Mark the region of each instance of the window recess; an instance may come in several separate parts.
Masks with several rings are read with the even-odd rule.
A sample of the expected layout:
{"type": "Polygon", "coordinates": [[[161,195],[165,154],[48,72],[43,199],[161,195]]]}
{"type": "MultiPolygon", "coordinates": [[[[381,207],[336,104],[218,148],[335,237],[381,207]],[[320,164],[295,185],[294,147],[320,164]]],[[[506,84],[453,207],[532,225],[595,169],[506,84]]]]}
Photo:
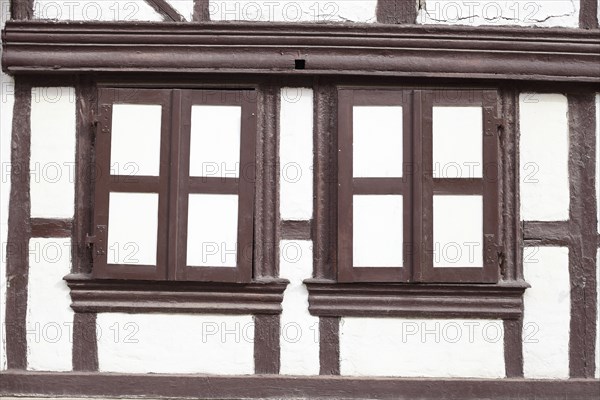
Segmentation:
{"type": "Polygon", "coordinates": [[[342,282],[496,283],[500,275],[498,238],[500,209],[498,197],[499,163],[497,92],[490,90],[397,90],[339,89],[338,94],[338,217],[337,281],[342,282]]]}
{"type": "Polygon", "coordinates": [[[256,117],[256,94],[252,91],[226,91],[147,89],[120,89],[104,88],[99,90],[99,119],[96,138],[96,168],[94,222],[95,230],[90,239],[93,246],[93,278],[221,282],[251,282],[253,273],[254,181],[257,124],[256,117]]]}

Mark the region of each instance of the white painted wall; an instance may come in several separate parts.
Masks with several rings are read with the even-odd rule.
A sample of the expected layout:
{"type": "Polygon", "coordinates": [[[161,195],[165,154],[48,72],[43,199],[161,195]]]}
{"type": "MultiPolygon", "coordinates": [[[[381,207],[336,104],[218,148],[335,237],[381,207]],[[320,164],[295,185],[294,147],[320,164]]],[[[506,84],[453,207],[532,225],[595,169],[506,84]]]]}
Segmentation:
{"type": "Polygon", "coordinates": [[[71,272],[71,242],[69,238],[53,239],[38,239],[30,239],[29,248],[29,256],[30,260],[27,311],[27,349],[28,355],[27,366],[28,370],[49,371],[67,371],[72,369],[72,334],[73,312],[70,307],[71,301],[68,287],[63,277],[71,272]]]}
{"type": "Polygon", "coordinates": [[[566,96],[559,94],[522,93],[520,97],[520,161],[521,219],[525,221],[546,221],[567,220],[569,216],[568,145],[568,105],[566,96]]]}
{"type": "Polygon", "coordinates": [[[377,0],[313,0],[309,1],[285,0],[280,1],[260,0],[210,0],[209,7],[210,19],[214,21],[231,20],[284,22],[358,22],[369,23],[376,22],[376,8],[377,0]]]}
{"type": "Polygon", "coordinates": [[[422,2],[423,6],[419,12],[417,22],[423,24],[468,25],[508,25],[550,27],[579,27],[579,14],[580,0],[483,0],[479,1],[461,0],[428,0],[422,2]]]}
{"type": "Polygon", "coordinates": [[[526,378],[547,379],[566,379],[569,375],[569,351],[570,313],[570,286],[568,266],[568,249],[556,247],[531,247],[524,250],[524,279],[532,286],[525,292],[524,301],[523,348],[524,366],[524,374],[526,378]]]}
{"type": "Polygon", "coordinates": [[[460,377],[501,378],[505,376],[503,336],[503,323],[499,320],[459,320],[372,318],[342,318],[340,329],[340,366],[342,375],[361,376],[439,377],[460,377]]]}
{"type": "Polygon", "coordinates": [[[79,1],[65,0],[34,0],[34,19],[40,19],[66,21],[64,20],[84,21],[163,21],[162,16],[155,11],[145,0],[102,0],[98,1],[88,0],[79,1]]]}
{"type": "Polygon", "coordinates": [[[53,88],[36,87],[32,89],[31,112],[31,157],[30,161],[31,179],[31,216],[46,218],[69,218],[73,216],[74,210],[74,190],[76,119],[75,108],[76,102],[74,88],[59,87],[53,88]]]}
{"type": "Polygon", "coordinates": [[[308,293],[306,286],[302,283],[304,279],[311,278],[313,273],[312,250],[312,241],[280,241],[280,276],[291,281],[284,293],[284,298],[282,303],[280,348],[281,360],[280,373],[286,375],[318,375],[320,366],[319,353],[319,319],[310,315],[308,308],[308,293]]]}
{"type": "Polygon", "coordinates": [[[101,313],[97,317],[99,370],[103,372],[152,373],[200,373],[226,375],[242,375],[254,373],[254,324],[252,316],[186,315],[101,313]]]}
{"type": "MultiPolygon", "coordinates": [[[[6,274],[6,250],[8,222],[8,214],[10,187],[10,168],[11,170],[10,157],[12,124],[12,120],[14,101],[14,80],[6,74],[0,72],[0,370],[6,369],[6,331],[5,326],[6,304],[6,291],[7,287],[6,274]]],[[[0,0],[0,28],[3,28],[5,21],[9,19],[10,9],[10,0],[0,0]]],[[[0,58],[2,51],[0,45],[0,58]]]]}
{"type": "Polygon", "coordinates": [[[282,88],[281,93],[280,118],[280,214],[281,220],[311,220],[313,213],[313,90],[304,88],[282,88]]]}

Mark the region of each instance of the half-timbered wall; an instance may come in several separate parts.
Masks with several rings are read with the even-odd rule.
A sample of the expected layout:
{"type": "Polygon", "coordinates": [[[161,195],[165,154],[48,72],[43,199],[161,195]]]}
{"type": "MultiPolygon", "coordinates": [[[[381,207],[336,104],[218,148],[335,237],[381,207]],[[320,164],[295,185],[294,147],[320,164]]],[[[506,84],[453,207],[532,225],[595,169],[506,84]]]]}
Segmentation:
{"type": "MultiPolygon", "coordinates": [[[[310,314],[308,289],[302,281],[313,278],[321,249],[314,242],[319,215],[315,207],[315,171],[324,167],[316,164],[317,131],[333,108],[324,106],[323,97],[329,95],[325,86],[289,84],[285,79],[272,85],[271,107],[279,176],[275,178],[278,201],[276,239],[279,277],[290,281],[283,295],[278,341],[266,342],[276,354],[271,372],[287,376],[337,375],[355,377],[534,379],[600,378],[600,312],[600,254],[598,236],[600,229],[600,95],[596,84],[570,91],[566,86],[506,84],[516,103],[504,105],[513,124],[518,158],[518,206],[522,231],[518,241],[522,275],[531,288],[525,289],[523,318],[512,322],[489,318],[318,317],[310,314]]],[[[173,374],[252,375],[264,372],[264,363],[258,371],[257,350],[265,338],[257,336],[256,325],[266,323],[251,313],[241,315],[101,312],[97,314],[74,313],[65,276],[75,271],[72,226],[77,204],[76,160],[81,157],[78,134],[89,110],[90,86],[73,78],[71,86],[58,85],[2,73],[0,112],[0,240],[2,244],[0,296],[2,334],[0,369],[56,372],[85,371],[136,374],[173,374]],[[15,326],[25,323],[26,335],[15,339],[15,326]],[[14,269],[16,260],[27,260],[27,270],[14,269]]],[[[470,1],[307,1],[135,0],[66,1],[34,0],[32,19],[83,21],[258,21],[356,23],[397,23],[585,28],[598,28],[600,13],[592,19],[579,13],[600,10],[587,0],[470,1]]],[[[9,0],[1,0],[3,23],[7,18],[9,0]]]]}

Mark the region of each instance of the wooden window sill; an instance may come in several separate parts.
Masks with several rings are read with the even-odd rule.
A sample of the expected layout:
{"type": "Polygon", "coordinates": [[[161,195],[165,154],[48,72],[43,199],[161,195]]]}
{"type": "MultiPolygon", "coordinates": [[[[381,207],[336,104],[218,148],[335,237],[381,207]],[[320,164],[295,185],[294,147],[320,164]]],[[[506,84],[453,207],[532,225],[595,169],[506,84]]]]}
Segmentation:
{"type": "Polygon", "coordinates": [[[110,280],[96,279],[84,274],[70,274],[64,278],[71,290],[72,308],[75,312],[86,313],[117,312],[134,313],[190,313],[207,314],[211,313],[226,314],[280,314],[284,291],[289,281],[281,279],[260,280],[248,283],[201,282],[110,280]]]}
{"type": "Polygon", "coordinates": [[[500,319],[520,319],[523,312],[523,293],[529,286],[525,281],[502,282],[495,284],[410,284],[394,283],[390,284],[366,283],[337,283],[331,280],[308,279],[304,281],[309,291],[309,310],[312,315],[319,316],[368,317],[453,318],[500,319]]]}

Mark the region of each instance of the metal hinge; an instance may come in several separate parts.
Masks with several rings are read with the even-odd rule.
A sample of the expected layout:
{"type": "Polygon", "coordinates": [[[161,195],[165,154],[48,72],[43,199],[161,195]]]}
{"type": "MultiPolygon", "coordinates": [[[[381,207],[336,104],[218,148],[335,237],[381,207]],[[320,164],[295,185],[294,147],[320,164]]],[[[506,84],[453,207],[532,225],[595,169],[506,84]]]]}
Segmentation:
{"type": "Polygon", "coordinates": [[[106,238],[107,226],[103,225],[96,226],[96,231],[94,235],[87,235],[86,239],[86,243],[93,248],[93,257],[101,256],[106,254],[106,238]]]}
{"type": "Polygon", "coordinates": [[[503,258],[501,249],[496,242],[496,236],[493,234],[484,234],[484,265],[499,265],[500,260],[503,258]]]}
{"type": "Polygon", "coordinates": [[[95,121],[96,125],[101,127],[100,131],[102,132],[100,133],[106,134],[110,133],[110,128],[111,126],[109,118],[111,107],[111,105],[107,104],[105,104],[101,106],[100,114],[98,117],[97,121],[95,121]]]}
{"type": "Polygon", "coordinates": [[[487,136],[492,136],[497,134],[501,129],[504,125],[503,119],[497,117],[495,111],[495,107],[487,106],[484,109],[484,134],[487,136]]]}

